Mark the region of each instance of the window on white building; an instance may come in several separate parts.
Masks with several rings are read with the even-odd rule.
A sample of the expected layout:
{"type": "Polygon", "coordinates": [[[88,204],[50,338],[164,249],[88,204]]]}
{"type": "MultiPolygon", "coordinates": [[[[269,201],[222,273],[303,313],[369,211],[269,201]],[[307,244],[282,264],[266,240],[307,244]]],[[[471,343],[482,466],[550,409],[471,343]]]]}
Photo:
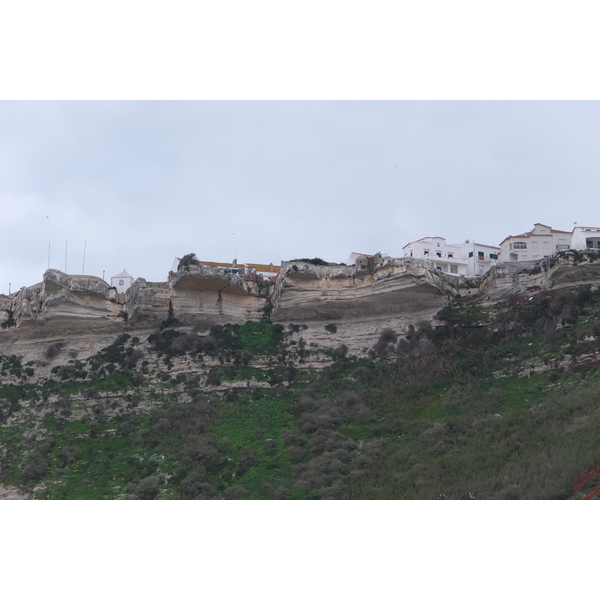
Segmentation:
{"type": "Polygon", "coordinates": [[[525,242],[514,242],[513,247],[515,249],[527,249],[527,243],[525,242]]]}
{"type": "Polygon", "coordinates": [[[482,251],[478,252],[478,259],[480,260],[484,260],[484,252],[480,252],[482,251]]]}
{"type": "Polygon", "coordinates": [[[453,253],[448,253],[448,258],[453,258],[453,253]]]}
{"type": "Polygon", "coordinates": [[[536,241],[532,241],[532,248],[537,249],[538,247],[538,242],[536,241]]]}
{"type": "Polygon", "coordinates": [[[543,241],[543,247],[544,249],[548,249],[549,247],[549,242],[547,241],[543,241]]]}
{"type": "Polygon", "coordinates": [[[119,286],[123,286],[124,285],[124,281],[125,280],[121,279],[119,281],[119,286]]]}
{"type": "Polygon", "coordinates": [[[498,259],[498,255],[495,253],[490,253],[490,259],[492,259],[497,260],[498,259]]]}
{"type": "Polygon", "coordinates": [[[522,260],[528,260],[528,255],[522,255],[522,260]]]}
{"type": "Polygon", "coordinates": [[[440,258],[442,257],[442,253],[440,252],[436,252],[437,257],[441,257],[440,258]]]}
{"type": "Polygon", "coordinates": [[[457,274],[457,266],[455,265],[450,265],[450,272],[454,274],[457,274]]]}

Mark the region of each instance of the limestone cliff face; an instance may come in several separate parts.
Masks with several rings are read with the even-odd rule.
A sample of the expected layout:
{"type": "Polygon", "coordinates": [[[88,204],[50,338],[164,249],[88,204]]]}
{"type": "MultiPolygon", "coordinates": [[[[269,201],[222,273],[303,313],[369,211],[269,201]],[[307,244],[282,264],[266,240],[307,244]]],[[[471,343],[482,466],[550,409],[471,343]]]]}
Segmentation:
{"type": "Polygon", "coordinates": [[[328,348],[346,345],[353,354],[365,353],[377,341],[383,330],[389,328],[402,335],[422,320],[437,324],[435,316],[451,299],[474,294],[482,303],[496,303],[511,295],[534,294],[548,289],[586,284],[600,285],[600,262],[594,254],[567,252],[538,262],[524,263],[502,263],[481,277],[468,279],[447,275],[433,268],[431,262],[413,258],[391,259],[378,257],[356,266],[320,266],[301,261],[284,262],[275,285],[252,282],[210,267],[191,266],[181,270],[167,282],[152,283],[139,278],[126,293],[119,295],[113,287],[98,277],[70,275],[52,269],[46,272],[41,283],[25,288],[10,296],[0,296],[0,353],[30,353],[58,340],[78,339],[77,348],[86,353],[107,345],[117,332],[127,331],[141,336],[167,323],[181,327],[253,321],[268,318],[287,327],[296,343],[328,348]]]}
{"type": "Polygon", "coordinates": [[[126,292],[126,304],[129,326],[153,326],[160,322],[168,317],[168,311],[170,296],[170,288],[168,283],[151,283],[142,278],[138,278],[126,292]]]}
{"type": "Polygon", "coordinates": [[[448,298],[457,294],[462,282],[456,278],[452,278],[434,269],[425,260],[409,259],[385,259],[363,266],[317,266],[301,261],[282,263],[281,275],[277,281],[272,301],[274,306],[271,316],[273,322],[284,324],[302,324],[302,328],[296,335],[298,343],[301,337],[306,344],[328,347],[346,345],[352,353],[366,352],[378,338],[384,329],[390,328],[402,334],[412,325],[423,320],[431,321],[434,315],[448,302],[448,298]]]}
{"type": "Polygon", "coordinates": [[[440,309],[447,301],[447,293],[455,294],[457,281],[445,276],[440,272],[431,269],[425,261],[414,259],[387,259],[370,269],[358,267],[338,266],[333,267],[317,266],[304,262],[282,262],[282,275],[277,282],[273,301],[274,307],[271,319],[278,322],[321,321],[351,318],[386,318],[393,315],[408,314],[418,319],[440,309]]]}
{"type": "Polygon", "coordinates": [[[172,293],[171,298],[174,315],[186,322],[190,322],[200,315],[216,322],[243,323],[249,320],[253,321],[260,320],[267,301],[266,294],[262,294],[258,284],[252,281],[245,281],[242,277],[226,274],[215,268],[192,265],[180,270],[172,280],[171,285],[172,293]]]}
{"type": "Polygon", "coordinates": [[[530,261],[519,263],[501,263],[486,273],[478,282],[477,291],[481,296],[483,301],[496,302],[512,294],[534,294],[540,291],[580,285],[600,285],[600,261],[593,253],[583,252],[567,251],[556,256],[551,256],[539,261],[530,261]]]}
{"type": "Polygon", "coordinates": [[[147,325],[158,324],[171,317],[177,320],[178,325],[192,325],[200,321],[212,323],[244,323],[250,320],[261,320],[268,299],[257,283],[226,274],[215,268],[191,265],[179,271],[169,282],[151,283],[139,278],[126,293],[126,303],[129,325],[142,324],[147,325]]]}
{"type": "Polygon", "coordinates": [[[41,292],[41,314],[45,320],[60,318],[102,319],[119,318],[119,314],[123,311],[123,304],[119,299],[117,291],[102,279],[97,277],[81,275],[68,275],[56,270],[48,270],[44,275],[43,286],[41,292]]]}

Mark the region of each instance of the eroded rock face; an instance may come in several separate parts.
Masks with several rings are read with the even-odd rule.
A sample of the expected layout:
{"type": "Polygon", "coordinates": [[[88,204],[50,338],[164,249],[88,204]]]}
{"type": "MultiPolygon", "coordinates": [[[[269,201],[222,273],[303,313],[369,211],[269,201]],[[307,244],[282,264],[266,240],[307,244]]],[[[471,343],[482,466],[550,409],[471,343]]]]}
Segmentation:
{"type": "Polygon", "coordinates": [[[567,252],[558,256],[551,256],[538,261],[530,261],[519,263],[501,263],[489,271],[481,278],[477,291],[484,301],[497,302],[511,295],[534,294],[544,290],[557,289],[580,285],[600,285],[600,261],[592,254],[584,252],[567,252]]]}
{"type": "Polygon", "coordinates": [[[273,297],[274,306],[271,316],[273,322],[284,324],[302,324],[302,329],[295,335],[306,344],[333,348],[345,344],[352,353],[361,354],[369,349],[385,329],[393,329],[401,334],[407,332],[410,326],[424,320],[430,321],[439,310],[448,303],[448,298],[458,293],[459,280],[432,269],[426,261],[415,259],[383,259],[376,264],[352,266],[317,266],[303,262],[282,263],[282,276],[278,279],[273,297]]]}
{"type": "Polygon", "coordinates": [[[452,298],[476,294],[480,302],[493,303],[506,299],[509,295],[534,294],[547,289],[585,284],[600,285],[600,259],[579,253],[551,257],[535,263],[502,263],[479,278],[452,277],[434,269],[429,261],[411,258],[393,259],[380,257],[354,266],[318,266],[302,261],[285,262],[275,285],[252,282],[214,268],[191,266],[180,271],[168,282],[148,282],[140,277],[124,294],[118,295],[115,289],[100,278],[65,274],[54,270],[47,271],[42,282],[8,296],[0,296],[0,354],[44,353],[45,347],[59,341],[83,354],[91,353],[107,345],[115,334],[126,331],[133,335],[141,335],[163,326],[191,327],[202,324],[206,330],[211,324],[240,323],[268,318],[293,330],[296,343],[329,348],[346,345],[352,354],[366,353],[386,328],[402,335],[424,320],[436,324],[435,316],[452,298]]]}
{"type": "Polygon", "coordinates": [[[277,322],[325,321],[329,320],[386,318],[405,314],[417,318],[437,311],[446,304],[448,292],[455,293],[452,282],[428,268],[424,261],[413,259],[391,259],[374,268],[372,273],[358,267],[332,267],[316,266],[306,263],[282,263],[283,276],[278,279],[274,296],[272,319],[277,322]]]}
{"type": "Polygon", "coordinates": [[[126,307],[128,318],[128,324],[133,327],[138,326],[152,326],[159,323],[168,317],[168,310],[170,298],[170,287],[168,283],[151,283],[142,278],[138,278],[126,292],[126,307]]]}
{"type": "Polygon", "coordinates": [[[267,300],[266,296],[255,282],[245,280],[239,276],[226,274],[216,268],[191,265],[179,271],[171,281],[171,297],[172,307],[176,318],[180,319],[185,323],[190,323],[199,318],[221,323],[244,323],[248,321],[256,321],[261,319],[267,300]]]}
{"type": "Polygon", "coordinates": [[[57,318],[103,319],[112,317],[118,318],[124,307],[119,300],[115,289],[102,279],[97,277],[81,275],[68,275],[56,270],[48,270],[44,275],[43,287],[41,291],[41,314],[45,320],[57,318]]]}

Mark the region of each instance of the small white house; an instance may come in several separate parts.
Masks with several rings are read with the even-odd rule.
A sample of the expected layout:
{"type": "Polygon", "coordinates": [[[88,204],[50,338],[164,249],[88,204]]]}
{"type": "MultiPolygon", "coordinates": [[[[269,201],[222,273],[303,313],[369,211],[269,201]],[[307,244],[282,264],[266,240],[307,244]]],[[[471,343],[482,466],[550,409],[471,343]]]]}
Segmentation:
{"type": "Polygon", "coordinates": [[[444,238],[437,236],[435,237],[427,237],[411,242],[403,247],[404,256],[429,260],[435,268],[450,275],[467,276],[482,275],[498,262],[499,247],[482,244],[467,240],[463,243],[457,244],[448,244],[444,238]]]}
{"type": "Polygon", "coordinates": [[[571,242],[571,247],[576,250],[591,249],[600,250],[600,227],[585,227],[575,226],[572,233],[571,242]]]}
{"type": "Polygon", "coordinates": [[[134,278],[124,270],[124,271],[119,274],[112,277],[111,280],[111,285],[116,288],[118,293],[123,293],[133,284],[134,278]]]}

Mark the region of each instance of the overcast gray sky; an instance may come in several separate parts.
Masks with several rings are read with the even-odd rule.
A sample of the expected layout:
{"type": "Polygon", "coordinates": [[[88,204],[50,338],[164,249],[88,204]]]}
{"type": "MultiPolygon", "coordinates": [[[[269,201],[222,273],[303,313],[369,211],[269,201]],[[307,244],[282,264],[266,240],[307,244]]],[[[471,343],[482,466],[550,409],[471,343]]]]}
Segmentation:
{"type": "Polygon", "coordinates": [[[402,245],[424,236],[439,235],[454,243],[470,239],[497,245],[505,236],[529,230],[538,221],[560,229],[570,229],[574,224],[600,226],[600,102],[373,101],[139,101],[94,102],[6,101],[0,103],[0,294],[40,281],[48,263],[48,242],[51,246],[50,267],[65,270],[65,241],[68,245],[68,273],[82,273],[84,244],[87,240],[85,273],[109,278],[125,268],[135,277],[164,281],[174,257],[194,251],[201,260],[227,261],[259,262],[279,264],[282,260],[317,256],[329,261],[344,262],[351,251],[402,256],[402,245]]]}

